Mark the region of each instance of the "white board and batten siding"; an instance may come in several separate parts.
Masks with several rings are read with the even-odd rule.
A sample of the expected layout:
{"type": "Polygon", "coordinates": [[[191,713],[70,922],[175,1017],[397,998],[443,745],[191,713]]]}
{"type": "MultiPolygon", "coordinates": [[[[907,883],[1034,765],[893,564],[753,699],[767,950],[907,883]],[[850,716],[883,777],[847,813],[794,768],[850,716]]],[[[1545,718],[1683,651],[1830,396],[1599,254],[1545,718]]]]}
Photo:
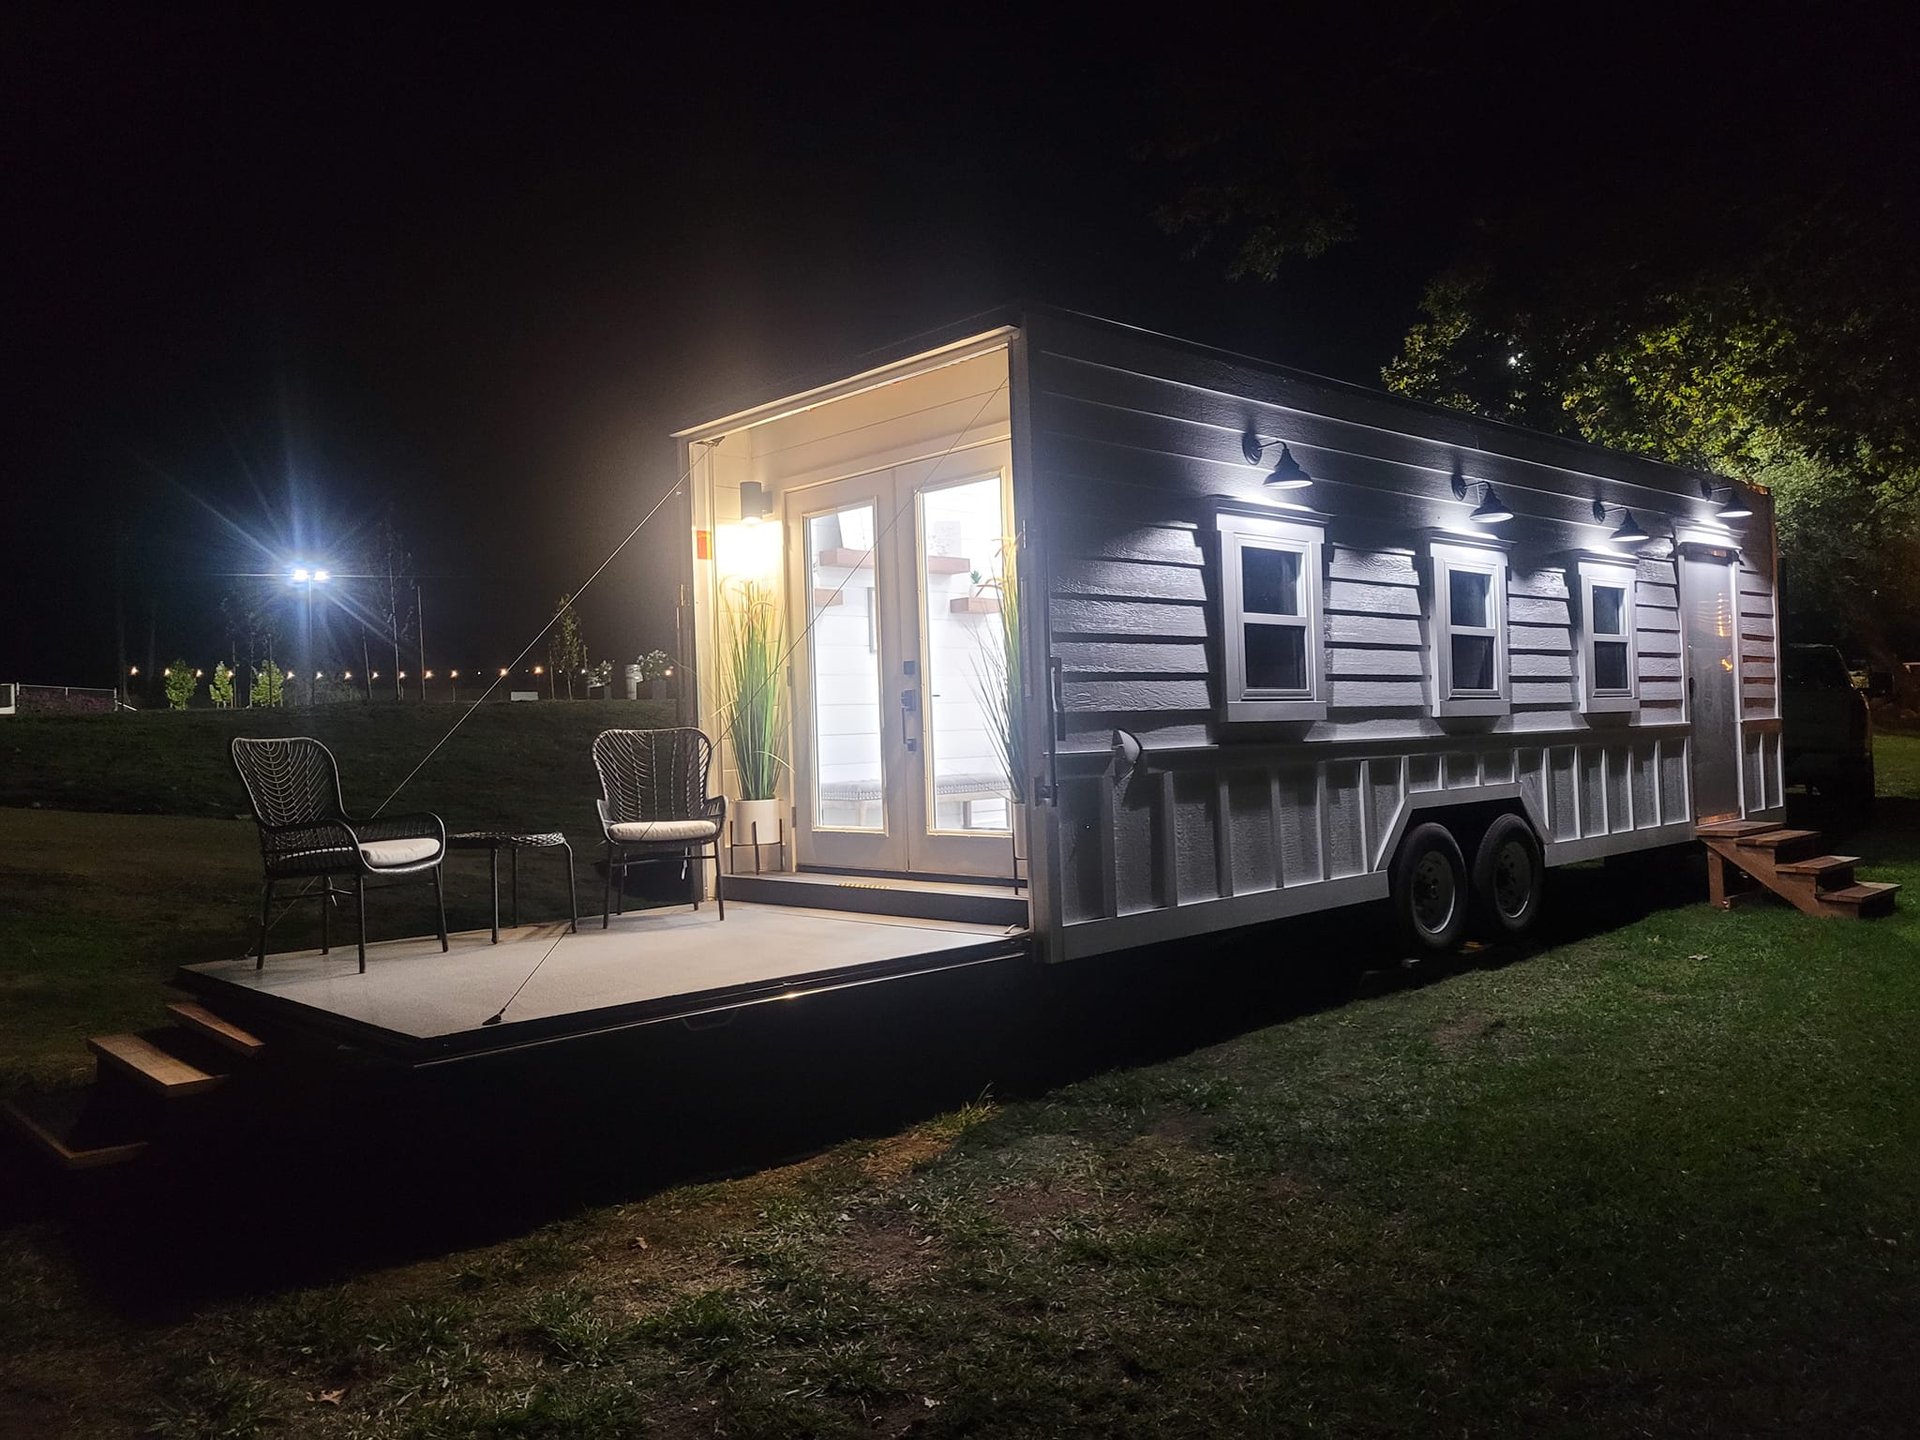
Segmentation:
{"type": "MultiPolygon", "coordinates": [[[[1383,897],[1396,843],[1424,809],[1488,800],[1522,808],[1544,840],[1550,865],[1691,838],[1682,624],[1673,559],[1621,556],[1633,569],[1635,710],[1591,715],[1581,705],[1577,556],[1594,554],[1626,508],[1658,536],[1703,521],[1696,475],[1054,315],[1039,316],[1024,327],[1026,462],[1046,599],[1029,610],[1043,624],[1054,670],[1053,804],[1043,852],[1053,855],[1054,958],[1089,954],[1383,897]],[[1222,721],[1222,611],[1213,506],[1303,499],[1325,520],[1320,559],[1324,717],[1261,728],[1222,721]],[[1472,534],[1450,478],[1492,482],[1517,519],[1490,532],[1505,541],[1508,707],[1498,717],[1436,718],[1425,543],[1472,534]],[[1315,482],[1309,491],[1273,496],[1239,450],[1246,431],[1284,439],[1315,482]],[[1115,757],[1116,730],[1142,742],[1138,764],[1115,757]]],[[[1741,683],[1753,754],[1748,811],[1777,806],[1776,642],[1771,552],[1743,549],[1739,569],[1741,683]]],[[[1755,541],[1772,528],[1756,516],[1755,541]]]]}

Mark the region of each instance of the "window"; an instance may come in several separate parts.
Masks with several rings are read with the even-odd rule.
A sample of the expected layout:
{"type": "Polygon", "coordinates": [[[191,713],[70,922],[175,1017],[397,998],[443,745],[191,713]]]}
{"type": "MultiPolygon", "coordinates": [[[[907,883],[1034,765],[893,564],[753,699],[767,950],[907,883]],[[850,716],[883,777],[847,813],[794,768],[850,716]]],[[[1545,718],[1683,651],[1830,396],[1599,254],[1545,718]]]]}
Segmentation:
{"type": "Polygon", "coordinates": [[[1226,721],[1278,721],[1322,718],[1326,712],[1321,674],[1321,556],[1323,531],[1319,525],[1222,511],[1218,518],[1221,546],[1221,588],[1226,678],[1222,701],[1226,721]]]}
{"type": "Polygon", "coordinates": [[[1634,632],[1634,567],[1628,564],[1582,561],[1579,568],[1580,662],[1582,708],[1589,712],[1626,711],[1639,707],[1634,632]]]}
{"type": "Polygon", "coordinates": [[[1506,649],[1506,556],[1501,550],[1435,541],[1430,547],[1432,578],[1430,629],[1435,681],[1434,713],[1439,716],[1507,714],[1510,694],[1506,649]]]}

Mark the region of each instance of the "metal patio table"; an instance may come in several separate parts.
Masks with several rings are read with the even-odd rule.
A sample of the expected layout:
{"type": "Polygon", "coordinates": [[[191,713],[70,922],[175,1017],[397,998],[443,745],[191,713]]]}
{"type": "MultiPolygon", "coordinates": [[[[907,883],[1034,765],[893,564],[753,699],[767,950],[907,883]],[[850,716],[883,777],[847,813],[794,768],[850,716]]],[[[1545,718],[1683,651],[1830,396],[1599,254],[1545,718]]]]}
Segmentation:
{"type": "Polygon", "coordinates": [[[487,850],[490,856],[492,899],[492,943],[499,942],[499,857],[502,849],[509,851],[511,898],[510,924],[518,926],[518,855],[524,849],[560,849],[563,853],[568,877],[571,920],[570,933],[578,933],[577,889],[571,847],[561,832],[521,832],[497,830],[483,830],[453,834],[447,837],[448,848],[456,850],[487,850]]]}

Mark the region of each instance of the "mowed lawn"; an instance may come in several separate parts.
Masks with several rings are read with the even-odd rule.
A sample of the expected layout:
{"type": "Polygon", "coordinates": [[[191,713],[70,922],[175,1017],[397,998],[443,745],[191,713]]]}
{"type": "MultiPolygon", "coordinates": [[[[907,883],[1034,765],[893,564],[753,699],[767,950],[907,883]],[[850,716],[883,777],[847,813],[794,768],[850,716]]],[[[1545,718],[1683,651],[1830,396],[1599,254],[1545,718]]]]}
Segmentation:
{"type": "MultiPolygon", "coordinates": [[[[85,1036],[155,1024],[164,1018],[161,985],[179,964],[242,954],[257,936],[261,880],[257,836],[227,750],[232,736],[315,735],[338,756],[348,811],[364,816],[395,792],[425,754],[451,733],[433,760],[399,791],[394,811],[428,810],[441,815],[450,830],[504,828],[565,831],[575,843],[583,907],[598,905],[599,892],[589,865],[599,841],[590,746],[599,729],[670,724],[670,705],[645,701],[488,705],[452,730],[459,713],[451,705],[392,706],[8,719],[0,736],[0,1098],[28,1085],[78,1081],[91,1071],[85,1036]]],[[[490,896],[485,855],[455,856],[445,869],[450,925],[464,929],[487,924],[490,896]]],[[[414,885],[369,900],[370,929],[376,938],[431,932],[434,922],[431,889],[414,885]]],[[[531,919],[565,914],[566,890],[555,865],[524,865],[521,916],[531,919]]],[[[317,904],[277,910],[272,946],[294,950],[319,943],[317,904]]]]}
{"type": "MultiPolygon", "coordinates": [[[[99,1298],[53,1218],[15,1225],[0,1243],[0,1435],[626,1436],[967,1435],[1912,1435],[1920,1404],[1920,812],[1920,738],[1881,737],[1879,816],[1845,845],[1872,858],[1862,875],[1909,886],[1894,918],[1869,924],[1814,920],[1772,905],[1724,915],[1698,903],[1582,925],[1582,899],[1636,878],[1587,869],[1559,877],[1557,943],[1531,953],[1372,974],[1337,1004],[1166,1061],[1096,1075],[1039,1096],[1000,1096],[782,1168],[587,1209],[496,1245],[337,1277],[334,1284],[206,1302],[185,1318],[139,1319],[99,1298]]],[[[1206,986],[1217,957],[1169,956],[1206,986]]],[[[1285,929],[1253,942],[1289,964],[1285,929]]]]}

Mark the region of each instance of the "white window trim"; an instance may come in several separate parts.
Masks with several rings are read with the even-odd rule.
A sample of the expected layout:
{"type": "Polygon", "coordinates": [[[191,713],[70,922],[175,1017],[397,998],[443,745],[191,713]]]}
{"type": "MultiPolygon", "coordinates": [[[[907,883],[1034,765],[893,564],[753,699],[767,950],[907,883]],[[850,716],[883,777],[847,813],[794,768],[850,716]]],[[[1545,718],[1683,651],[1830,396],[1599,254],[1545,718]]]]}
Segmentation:
{"type": "Polygon", "coordinates": [[[1637,567],[1631,563],[1581,559],[1578,563],[1578,594],[1579,658],[1582,711],[1586,713],[1636,712],[1640,707],[1640,690],[1636,601],[1637,567]],[[1599,585],[1623,589],[1623,636],[1606,638],[1626,641],[1628,689],[1624,692],[1598,692],[1595,683],[1594,648],[1596,638],[1592,628],[1594,586],[1599,585]]]}
{"type": "Polygon", "coordinates": [[[1224,680],[1220,711],[1227,722],[1274,722],[1322,719],[1327,715],[1323,608],[1324,576],[1324,525],[1223,511],[1215,516],[1219,531],[1224,680]],[[1244,625],[1249,622],[1243,607],[1242,551],[1246,548],[1290,550],[1301,555],[1301,614],[1275,623],[1296,624],[1305,634],[1306,689],[1300,693],[1250,690],[1246,680],[1244,625]]]}
{"type": "Polygon", "coordinates": [[[1511,679],[1508,648],[1507,557],[1502,549],[1466,544],[1433,541],[1429,543],[1431,582],[1428,622],[1434,691],[1432,712],[1438,717],[1507,715],[1511,710],[1511,679]],[[1457,633],[1465,635],[1493,635],[1495,690],[1454,693],[1451,670],[1452,638],[1457,633]],[[1489,575],[1489,602],[1494,624],[1490,627],[1453,627],[1450,620],[1450,575],[1454,570],[1489,575]]]}

